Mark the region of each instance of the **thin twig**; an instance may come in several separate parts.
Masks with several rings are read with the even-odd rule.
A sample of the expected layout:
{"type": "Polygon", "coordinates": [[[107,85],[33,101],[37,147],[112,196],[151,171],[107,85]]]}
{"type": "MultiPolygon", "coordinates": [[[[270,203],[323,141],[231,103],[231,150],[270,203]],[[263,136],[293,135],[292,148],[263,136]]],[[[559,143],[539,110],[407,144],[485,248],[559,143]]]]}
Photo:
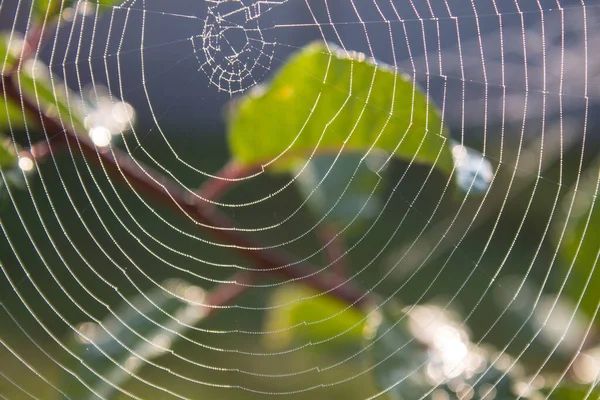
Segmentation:
{"type": "Polygon", "coordinates": [[[207,200],[216,200],[222,197],[232,186],[245,177],[249,176],[260,170],[260,166],[243,166],[234,162],[230,162],[217,173],[218,178],[211,178],[204,182],[196,193],[200,197],[207,200]]]}
{"type": "Polygon", "coordinates": [[[19,154],[19,157],[25,157],[35,159],[39,162],[42,162],[46,159],[52,156],[56,151],[60,151],[65,148],[66,143],[64,140],[60,140],[54,139],[55,140],[43,141],[39,142],[27,149],[23,149],[19,154]]]}
{"type": "MultiPolygon", "coordinates": [[[[224,195],[236,183],[246,177],[260,171],[261,165],[251,166],[244,166],[234,162],[229,162],[215,175],[219,178],[211,178],[204,182],[196,193],[200,197],[208,201],[215,201],[224,195]]],[[[330,223],[323,223],[316,228],[316,232],[319,240],[324,246],[325,261],[332,266],[331,271],[342,277],[347,277],[347,273],[344,256],[346,252],[346,247],[343,239],[334,225],[330,223]]]]}
{"type": "Polygon", "coordinates": [[[64,127],[56,120],[42,111],[39,106],[21,94],[14,76],[4,76],[0,81],[0,85],[5,97],[21,105],[22,109],[33,117],[38,119],[49,141],[58,136],[62,135],[68,145],[79,149],[84,157],[100,165],[114,178],[122,181],[134,189],[144,193],[157,202],[161,202],[175,210],[184,212],[197,223],[214,227],[212,234],[231,245],[233,249],[252,262],[257,267],[256,271],[279,274],[289,280],[300,281],[322,292],[328,293],[353,306],[367,308],[369,294],[358,288],[350,281],[330,272],[322,271],[317,272],[316,268],[305,262],[295,266],[294,259],[286,253],[270,249],[260,249],[259,245],[244,235],[236,231],[228,218],[213,206],[182,190],[170,179],[132,159],[126,152],[114,147],[109,150],[97,148],[88,138],[78,135],[69,127],[64,127]]]}
{"type": "Polygon", "coordinates": [[[317,227],[317,235],[322,243],[325,245],[324,251],[327,263],[332,265],[332,271],[342,277],[348,276],[345,259],[346,249],[346,245],[335,225],[325,222],[317,227]]]}
{"type": "Polygon", "coordinates": [[[221,307],[229,305],[237,298],[247,291],[256,280],[257,277],[255,272],[250,271],[240,271],[231,278],[233,282],[219,284],[213,288],[208,292],[204,302],[207,306],[205,316],[211,316],[221,310],[221,307]]]}

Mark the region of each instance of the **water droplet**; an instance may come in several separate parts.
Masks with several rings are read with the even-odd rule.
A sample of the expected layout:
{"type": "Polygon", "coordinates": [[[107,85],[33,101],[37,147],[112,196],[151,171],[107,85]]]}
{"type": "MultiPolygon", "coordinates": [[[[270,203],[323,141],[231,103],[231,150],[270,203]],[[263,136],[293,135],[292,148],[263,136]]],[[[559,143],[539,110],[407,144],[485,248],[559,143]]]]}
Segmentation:
{"type": "Polygon", "coordinates": [[[454,141],[451,148],[456,169],[455,176],[456,182],[461,191],[470,195],[480,195],[486,192],[494,175],[494,171],[491,163],[480,153],[473,149],[460,145],[454,141]]]}
{"type": "Polygon", "coordinates": [[[19,168],[25,172],[29,172],[33,170],[35,166],[33,161],[31,158],[27,157],[20,157],[18,161],[18,164],[19,168]]]}
{"type": "Polygon", "coordinates": [[[111,141],[111,134],[109,130],[105,127],[99,126],[100,127],[95,127],[91,129],[89,133],[90,137],[95,145],[99,147],[105,147],[109,145],[111,141]]]}

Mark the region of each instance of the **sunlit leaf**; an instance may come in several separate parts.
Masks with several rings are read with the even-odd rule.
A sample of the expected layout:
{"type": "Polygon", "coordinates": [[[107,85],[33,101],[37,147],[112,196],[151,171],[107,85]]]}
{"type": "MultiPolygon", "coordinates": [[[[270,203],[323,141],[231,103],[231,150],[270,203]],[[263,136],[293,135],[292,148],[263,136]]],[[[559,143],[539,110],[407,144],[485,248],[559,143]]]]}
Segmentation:
{"type": "Polygon", "coordinates": [[[327,295],[320,295],[314,290],[301,285],[287,285],[275,291],[271,299],[272,308],[267,315],[265,331],[270,333],[265,336],[265,343],[269,346],[279,348],[286,347],[293,342],[298,343],[324,344],[337,347],[360,344],[365,323],[363,314],[353,307],[349,307],[337,299],[327,295]]]}
{"type": "MultiPolygon", "coordinates": [[[[58,77],[52,76],[49,67],[40,61],[29,60],[20,66],[13,76],[15,82],[23,96],[37,106],[47,114],[56,118],[66,128],[73,129],[77,132],[85,132],[84,122],[85,116],[80,95],[71,91],[58,77]]],[[[11,100],[7,101],[3,98],[0,102],[0,127],[7,129],[21,129],[25,123],[21,104],[11,100]]],[[[38,126],[36,118],[25,114],[25,118],[36,122],[34,126],[38,126]]]]}
{"type": "MultiPolygon", "coordinates": [[[[411,77],[398,73],[391,67],[367,58],[364,54],[347,52],[332,44],[312,43],[296,53],[281,69],[268,86],[258,86],[237,103],[233,111],[229,113],[229,142],[235,160],[241,164],[259,164],[276,171],[287,168],[291,159],[304,159],[312,154],[355,151],[364,155],[374,147],[406,160],[432,165],[449,175],[454,165],[452,146],[436,105],[413,81],[411,77]]],[[[467,190],[464,173],[456,180],[461,190],[467,190]]],[[[474,191],[480,191],[485,179],[475,181],[474,191]]],[[[481,177],[487,177],[484,162],[481,177]]],[[[474,166],[469,162],[469,171],[474,166]]]]}
{"type": "Polygon", "coordinates": [[[313,43],[298,52],[282,67],[268,88],[258,87],[240,102],[229,124],[229,141],[235,159],[242,164],[275,163],[285,158],[296,156],[304,157],[312,152],[338,152],[343,145],[345,150],[355,150],[363,154],[372,147],[379,148],[404,159],[433,164],[446,173],[451,171],[453,163],[446,132],[443,127],[437,107],[413,82],[412,78],[395,72],[392,68],[365,58],[363,54],[347,53],[332,44],[313,43]]]}
{"type": "Polygon", "coordinates": [[[35,15],[41,19],[46,17],[50,19],[58,17],[61,11],[70,6],[74,3],[74,0],[33,0],[34,6],[35,15]]]}

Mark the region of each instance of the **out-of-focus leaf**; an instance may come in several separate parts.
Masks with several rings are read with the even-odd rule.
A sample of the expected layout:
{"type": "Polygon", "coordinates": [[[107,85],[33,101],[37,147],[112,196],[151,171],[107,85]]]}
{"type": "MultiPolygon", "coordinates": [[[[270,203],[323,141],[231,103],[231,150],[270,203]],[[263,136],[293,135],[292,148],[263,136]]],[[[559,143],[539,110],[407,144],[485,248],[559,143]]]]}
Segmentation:
{"type": "Polygon", "coordinates": [[[229,124],[229,141],[235,159],[242,164],[275,163],[291,156],[304,157],[312,152],[337,152],[344,144],[346,152],[352,150],[364,153],[373,146],[386,151],[404,159],[433,164],[446,173],[451,171],[453,163],[446,132],[443,127],[436,105],[412,82],[412,78],[396,73],[392,68],[368,59],[362,54],[348,53],[332,44],[314,43],[302,49],[289,60],[278,73],[268,88],[258,87],[241,100],[229,124]]]}
{"type": "MultiPolygon", "coordinates": [[[[11,72],[13,81],[18,87],[22,95],[48,115],[53,117],[62,124],[65,129],[71,129],[80,134],[89,134],[93,142],[100,147],[108,145],[114,136],[120,135],[128,130],[135,121],[135,112],[129,103],[114,100],[114,95],[109,95],[108,90],[100,86],[78,93],[71,91],[58,76],[53,75],[49,67],[41,61],[30,59],[19,65],[14,64],[14,69],[6,69],[5,73],[11,72]]],[[[18,130],[23,128],[26,120],[30,119],[35,122],[32,127],[40,127],[35,116],[25,115],[25,119],[19,102],[2,98],[0,102],[0,129],[18,130]]],[[[16,64],[16,59],[20,54],[20,45],[15,44],[20,40],[14,38],[10,39],[11,46],[8,45],[9,36],[5,35],[0,38],[0,55],[7,52],[11,54],[11,59],[16,64]],[[14,49],[8,52],[8,48],[14,49]]]]}
{"type": "Polygon", "coordinates": [[[319,217],[325,214],[327,219],[335,223],[346,224],[356,217],[357,221],[367,220],[376,216],[380,212],[381,202],[377,196],[379,177],[373,163],[377,162],[378,167],[386,159],[385,155],[374,155],[363,160],[361,154],[351,153],[343,153],[337,158],[333,155],[322,155],[316,156],[307,164],[301,164],[302,172],[298,171],[298,177],[295,182],[303,196],[308,199],[311,209],[317,212],[319,217]]]}
{"type": "Polygon", "coordinates": [[[0,210],[6,205],[9,200],[9,196],[6,187],[9,186],[13,189],[23,189],[25,186],[25,177],[18,165],[18,157],[14,149],[12,142],[8,139],[3,137],[3,135],[0,131],[0,169],[2,169],[2,176],[0,176],[0,210]]]}
{"type": "Polygon", "coordinates": [[[19,71],[19,81],[22,94],[29,97],[34,103],[39,104],[41,110],[50,115],[54,115],[66,127],[73,129],[77,132],[85,132],[84,123],[85,116],[81,101],[80,95],[74,93],[56,76],[52,77],[49,67],[40,61],[27,60],[19,71]]]}
{"type": "MultiPolygon", "coordinates": [[[[74,129],[77,133],[85,130],[84,125],[85,115],[79,95],[70,91],[58,76],[53,76],[48,66],[39,60],[30,59],[17,66],[22,46],[22,37],[14,35],[2,34],[0,38],[0,60],[3,74],[11,73],[23,96],[40,107],[40,109],[50,115],[54,115],[64,126],[74,129]]],[[[24,127],[24,116],[19,103],[2,97],[0,101],[0,129],[19,129],[24,127]]]]}
{"type": "MultiPolygon", "coordinates": [[[[4,32],[0,34],[0,73],[5,74],[11,72],[16,67],[23,45],[23,36],[17,33],[12,34],[4,32]]],[[[0,129],[8,129],[10,120],[10,126],[14,129],[23,128],[23,117],[20,107],[15,103],[8,101],[8,103],[3,95],[0,99],[0,129]]]]}
{"type": "MultiPolygon", "coordinates": [[[[383,150],[405,160],[428,164],[447,174],[453,170],[452,146],[436,105],[408,76],[398,73],[391,67],[367,58],[364,54],[345,51],[332,44],[316,42],[307,46],[291,57],[268,86],[260,85],[243,98],[229,114],[229,144],[235,160],[240,164],[251,165],[261,164],[277,172],[290,167],[290,160],[305,159],[313,153],[336,153],[342,149],[365,154],[373,148],[383,150]]],[[[466,174],[462,174],[456,181],[461,190],[465,190],[464,183],[466,174]]],[[[485,180],[479,178],[476,189],[485,180]]]]}
{"type": "Polygon", "coordinates": [[[99,323],[87,322],[80,324],[70,344],[70,348],[81,360],[71,367],[90,389],[69,379],[65,381],[63,391],[73,398],[82,399],[113,398],[119,391],[114,387],[120,387],[150,361],[168,352],[179,335],[204,318],[206,308],[195,304],[201,303],[204,298],[204,290],[179,280],[167,281],[165,286],[168,290],[193,302],[192,304],[184,302],[177,298],[166,294],[162,288],[157,288],[128,300],[130,304],[125,303],[115,311],[116,317],[111,315],[99,323]]]}
{"type": "Polygon", "coordinates": [[[16,165],[17,161],[17,156],[14,150],[14,147],[9,139],[4,139],[1,135],[0,137],[0,168],[7,167],[12,167],[16,165]]]}
{"type": "Polygon", "coordinates": [[[18,60],[24,44],[23,37],[20,33],[1,32],[0,37],[0,73],[4,74],[14,68],[18,60]]]}
{"type": "Polygon", "coordinates": [[[301,285],[288,285],[276,290],[271,299],[272,309],[268,311],[265,327],[265,331],[270,333],[264,336],[266,345],[277,348],[281,348],[290,345],[293,341],[297,343],[327,344],[337,348],[345,346],[360,344],[365,323],[365,316],[354,308],[348,306],[337,299],[327,295],[320,295],[312,289],[301,285]]]}
{"type": "MultiPolygon", "coordinates": [[[[502,400],[514,399],[519,395],[518,391],[526,388],[521,383],[522,378],[515,372],[518,368],[503,370],[512,364],[505,355],[502,361],[490,366],[491,357],[486,351],[473,345],[469,340],[467,333],[459,324],[454,322],[447,311],[434,306],[416,306],[402,310],[381,310],[372,324],[372,329],[367,331],[368,344],[374,365],[374,375],[377,385],[394,399],[434,398],[492,398],[502,400]]],[[[527,388],[528,393],[536,390],[527,388]]]]}
{"type": "Polygon", "coordinates": [[[58,17],[61,11],[73,4],[74,0],[33,0],[34,4],[34,10],[37,17],[41,19],[47,16],[48,19],[53,19],[58,17]]]}
{"type": "Polygon", "coordinates": [[[24,127],[24,123],[23,114],[19,106],[14,103],[10,101],[7,102],[3,96],[0,100],[0,128],[9,129],[9,128],[16,129],[21,129],[24,127]]]}
{"type": "Polygon", "coordinates": [[[550,393],[550,389],[542,390],[547,397],[548,398],[554,400],[571,400],[594,399],[598,399],[600,396],[600,391],[592,386],[590,385],[584,385],[566,384],[564,385],[560,385],[550,393]]]}
{"type": "MultiPolygon", "coordinates": [[[[566,196],[563,202],[563,211],[565,215],[570,214],[566,231],[560,247],[560,251],[564,264],[568,268],[573,265],[567,284],[567,292],[575,302],[583,295],[580,308],[588,317],[593,317],[598,303],[598,294],[600,290],[600,271],[597,263],[600,249],[600,211],[597,197],[600,178],[600,160],[598,160],[583,174],[578,190],[566,196]],[[574,196],[573,208],[570,206],[574,196]]],[[[565,222],[563,218],[556,226],[556,238],[559,238],[565,222]]]]}

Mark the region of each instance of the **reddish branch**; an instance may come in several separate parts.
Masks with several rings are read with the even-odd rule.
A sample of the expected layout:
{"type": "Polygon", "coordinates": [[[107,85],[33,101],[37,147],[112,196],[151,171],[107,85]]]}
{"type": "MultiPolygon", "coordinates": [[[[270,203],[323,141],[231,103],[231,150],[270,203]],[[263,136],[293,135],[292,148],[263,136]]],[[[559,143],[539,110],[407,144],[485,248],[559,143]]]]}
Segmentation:
{"type": "Polygon", "coordinates": [[[19,157],[23,157],[34,158],[39,161],[42,161],[47,158],[51,156],[54,152],[62,150],[67,143],[63,140],[52,139],[48,141],[39,142],[33,145],[28,149],[24,149],[19,153],[19,157]]]}
{"type": "Polygon", "coordinates": [[[231,283],[223,283],[216,286],[209,291],[204,302],[208,305],[213,307],[206,308],[206,312],[205,316],[210,316],[218,312],[222,306],[230,305],[237,298],[248,290],[256,279],[256,273],[249,271],[243,271],[233,275],[231,283]]]}
{"type": "MultiPolygon", "coordinates": [[[[260,171],[260,166],[253,166],[249,167],[230,162],[217,174],[217,178],[207,180],[196,193],[202,198],[209,201],[213,201],[221,197],[237,182],[260,171]]],[[[332,265],[332,271],[342,277],[347,275],[344,257],[346,248],[345,244],[334,224],[324,223],[317,227],[316,232],[321,243],[325,245],[324,252],[326,262],[332,265]]]]}
{"type": "MultiPolygon", "coordinates": [[[[233,246],[232,248],[254,264],[257,272],[263,271],[277,274],[291,280],[298,280],[322,292],[326,292],[349,304],[363,307],[367,306],[367,294],[353,285],[350,281],[330,272],[322,271],[316,273],[316,268],[306,263],[295,265],[294,259],[286,253],[270,249],[260,249],[260,245],[235,230],[227,217],[209,203],[183,190],[170,179],[135,161],[125,152],[115,147],[109,150],[97,148],[87,137],[79,136],[73,131],[42,111],[39,106],[25,96],[21,96],[17,82],[13,76],[4,76],[0,82],[0,87],[3,91],[5,97],[21,105],[22,109],[39,121],[51,146],[58,146],[61,140],[73,149],[79,149],[80,153],[89,160],[100,165],[114,178],[149,196],[153,200],[185,213],[197,223],[214,227],[211,231],[213,235],[233,246]]],[[[223,192],[222,188],[215,184],[211,190],[211,197],[223,192]]],[[[37,156],[37,147],[32,156],[37,156]]]]}
{"type": "Polygon", "coordinates": [[[230,161],[218,174],[218,178],[213,178],[206,181],[196,193],[202,198],[208,200],[216,200],[221,197],[236,183],[244,178],[254,174],[260,170],[260,167],[246,167],[230,161]]]}
{"type": "Polygon", "coordinates": [[[332,271],[342,277],[346,277],[347,275],[345,259],[346,246],[335,225],[324,222],[317,229],[317,234],[322,243],[326,244],[324,250],[326,258],[326,261],[332,265],[332,271]]]}

